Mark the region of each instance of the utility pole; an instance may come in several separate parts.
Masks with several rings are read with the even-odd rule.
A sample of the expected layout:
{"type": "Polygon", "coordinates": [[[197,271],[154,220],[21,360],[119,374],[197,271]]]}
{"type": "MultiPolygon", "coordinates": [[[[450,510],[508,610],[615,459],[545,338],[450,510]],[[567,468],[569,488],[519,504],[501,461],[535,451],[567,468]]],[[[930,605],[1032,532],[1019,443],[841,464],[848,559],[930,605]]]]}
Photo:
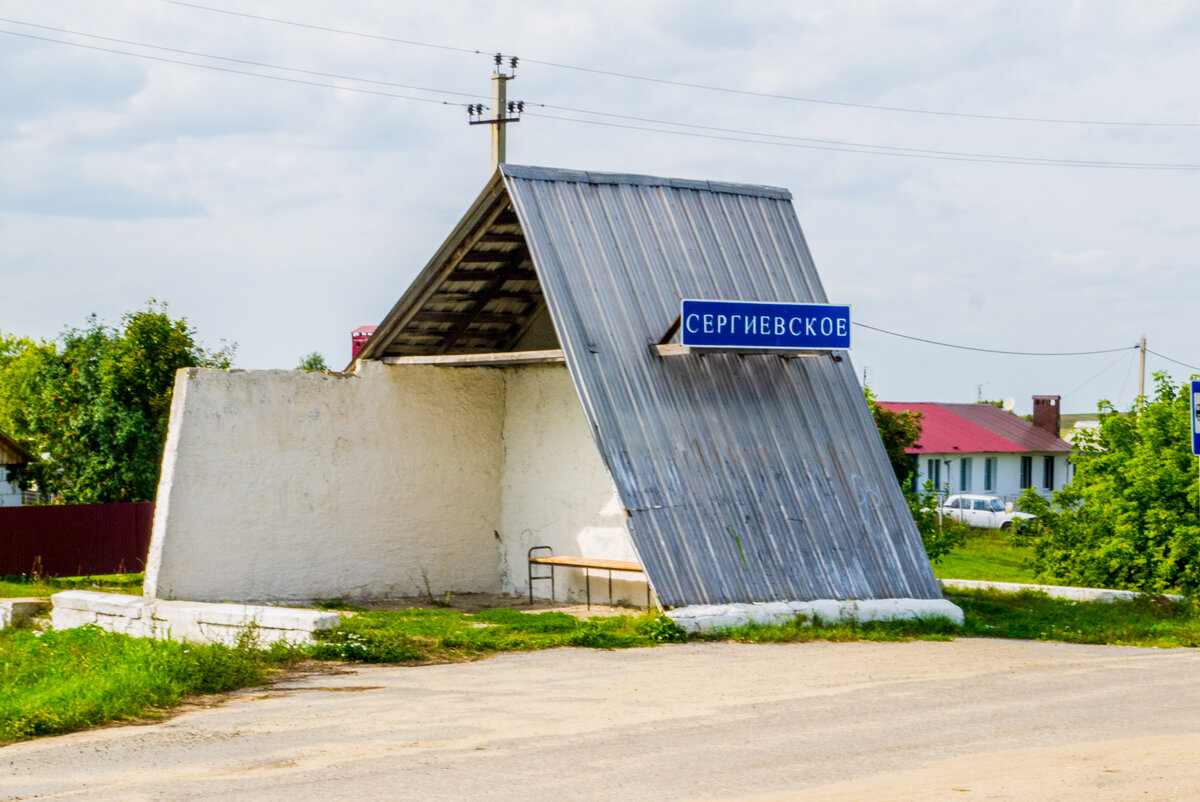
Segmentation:
{"type": "Polygon", "coordinates": [[[1141,405],[1145,394],[1145,371],[1146,349],[1146,339],[1143,335],[1140,340],[1139,348],[1140,352],[1139,378],[1138,395],[1139,399],[1138,404],[1141,405]]]}
{"type": "Polygon", "coordinates": [[[467,106],[470,125],[491,125],[491,171],[495,172],[499,164],[506,162],[506,124],[519,122],[524,106],[524,101],[508,101],[507,96],[507,82],[514,79],[518,58],[512,56],[508,61],[508,72],[505,71],[505,57],[497,52],[494,56],[495,69],[491,79],[492,85],[492,102],[490,107],[479,104],[472,104],[467,106]],[[483,116],[485,110],[491,113],[486,120],[483,116]]]}

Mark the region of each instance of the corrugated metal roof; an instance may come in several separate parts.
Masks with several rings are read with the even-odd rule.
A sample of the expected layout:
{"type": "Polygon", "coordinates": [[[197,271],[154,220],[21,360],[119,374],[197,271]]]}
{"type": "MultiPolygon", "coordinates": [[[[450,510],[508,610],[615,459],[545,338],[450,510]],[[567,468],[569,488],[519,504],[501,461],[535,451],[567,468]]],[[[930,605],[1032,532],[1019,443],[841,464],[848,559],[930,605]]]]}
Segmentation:
{"type": "Polygon", "coordinates": [[[909,411],[922,413],[922,434],[915,447],[907,449],[908,453],[956,453],[1071,452],[1069,443],[1009,412],[989,404],[916,402],[880,402],[881,406],[891,411],[909,411]]]}
{"type": "Polygon", "coordinates": [[[678,314],[681,297],[818,303],[827,300],[786,191],[774,188],[501,165],[501,170],[571,374],[600,450],[628,511],[632,540],[661,601],[666,605],[830,598],[939,598],[940,592],[848,359],[839,354],[800,359],[726,353],[661,357],[650,351],[678,314]]]}

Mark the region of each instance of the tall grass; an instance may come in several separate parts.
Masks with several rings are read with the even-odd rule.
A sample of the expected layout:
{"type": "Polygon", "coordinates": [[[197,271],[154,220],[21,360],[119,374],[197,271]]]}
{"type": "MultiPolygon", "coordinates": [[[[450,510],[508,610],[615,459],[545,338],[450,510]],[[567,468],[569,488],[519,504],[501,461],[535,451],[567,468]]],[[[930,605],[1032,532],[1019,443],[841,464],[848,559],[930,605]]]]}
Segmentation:
{"type": "Polygon", "coordinates": [[[0,630],[0,743],[87,728],[104,722],[145,716],[155,709],[176,704],[187,694],[220,692],[262,682],[269,667],[292,658],[285,650],[259,651],[247,640],[236,648],[134,638],[87,627],[41,633],[25,629],[0,630]]]}
{"type": "Polygon", "coordinates": [[[992,591],[955,591],[946,596],[964,610],[965,620],[961,635],[971,637],[992,637],[1148,647],[1200,647],[1200,609],[1195,601],[1176,602],[1161,596],[1140,596],[1128,601],[1102,602],[1078,602],[1050,597],[1041,592],[1033,591],[1005,595],[992,591]]]}
{"type": "Polygon", "coordinates": [[[11,575],[0,578],[0,598],[25,597],[47,597],[62,590],[79,589],[132,594],[142,593],[143,573],[118,574],[68,577],[46,577],[38,575],[26,576],[11,575]]]}
{"type": "Polygon", "coordinates": [[[312,653],[316,658],[365,662],[412,663],[447,662],[469,660],[497,652],[534,650],[566,646],[598,648],[620,648],[650,646],[667,640],[678,639],[682,632],[657,612],[626,616],[600,617],[582,620],[561,612],[526,613],[510,609],[487,610],[472,615],[449,610],[410,609],[390,612],[359,613],[344,619],[339,629],[317,634],[321,641],[312,653]]]}

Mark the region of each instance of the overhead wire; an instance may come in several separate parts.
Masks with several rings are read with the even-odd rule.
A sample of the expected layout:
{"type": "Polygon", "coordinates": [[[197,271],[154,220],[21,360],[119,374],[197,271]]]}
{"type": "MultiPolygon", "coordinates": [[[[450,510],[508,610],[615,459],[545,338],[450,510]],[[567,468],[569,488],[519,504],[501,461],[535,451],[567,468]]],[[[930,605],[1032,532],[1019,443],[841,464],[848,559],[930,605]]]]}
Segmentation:
{"type": "MultiPolygon", "coordinates": [[[[720,93],[804,103],[906,114],[1031,123],[1106,126],[1187,128],[1200,127],[1200,122],[1158,121],[1131,121],[1040,117],[1029,115],[1009,115],[950,111],[901,106],[862,103],[757,91],[608,70],[528,57],[520,57],[524,63],[638,81],[720,93]]],[[[209,6],[184,0],[159,0],[164,3],[194,9],[309,29],[408,45],[471,54],[492,55],[491,51],[465,48],[305,23],[281,18],[268,17],[209,6]]]]}
{"type": "Polygon", "coordinates": [[[358,87],[340,85],[283,76],[267,74],[215,65],[203,64],[147,54],[138,53],[82,43],[56,39],[22,32],[0,29],[0,34],[4,34],[97,51],[134,57],[159,62],[193,67],[227,73],[261,78],[308,86],[334,89],[370,95],[452,106],[465,105],[458,102],[407,95],[358,87]]]}
{"type": "MultiPolygon", "coordinates": [[[[400,83],[278,65],[269,63],[171,47],[89,33],[1,17],[0,22],[19,25],[119,44],[202,58],[328,78],[442,94],[474,98],[483,96],[478,92],[466,92],[425,87],[400,83]]],[[[133,55],[138,55],[125,51],[107,51],[133,55]]],[[[59,40],[47,39],[46,41],[73,44],[59,40]]]]}
{"type": "Polygon", "coordinates": [[[993,349],[961,345],[908,335],[861,323],[853,320],[852,325],[901,338],[939,346],[962,350],[1007,355],[1047,357],[1078,356],[1093,355],[1122,352],[1139,348],[1137,344],[1123,347],[1084,351],[1060,352],[1034,352],[993,349]]]}
{"type": "Polygon", "coordinates": [[[1200,367],[1171,358],[1160,353],[1147,348],[1147,352],[1165,360],[1193,370],[1200,371],[1200,367]]]}
{"type": "Polygon", "coordinates": [[[1130,349],[1128,353],[1124,353],[1097,373],[1069,392],[1063,394],[1063,398],[1068,398],[1072,397],[1081,390],[1122,362],[1122,360],[1128,360],[1132,364],[1134,349],[1130,349]]]}
{"type": "MultiPolygon", "coordinates": [[[[809,149],[951,161],[1040,166],[1171,171],[1200,171],[1200,164],[1191,163],[1113,162],[973,153],[897,147],[756,132],[741,132],[758,138],[691,131],[681,131],[596,120],[588,120],[527,110],[525,114],[529,116],[592,125],[717,140],[809,149]]],[[[701,129],[717,132],[735,130],[692,124],[653,120],[609,113],[580,110],[580,113],[648,120],[659,124],[701,129]]],[[[527,102],[526,106],[557,108],[546,104],[527,102]]]]}
{"type": "MultiPolygon", "coordinates": [[[[914,148],[727,128],[527,101],[526,106],[674,127],[661,128],[585,119],[525,110],[530,116],[581,124],[750,144],[762,144],[816,150],[937,160],[1038,166],[1161,171],[1200,171],[1200,163],[1122,162],[1038,157],[914,148]]],[[[141,48],[313,76],[482,100],[482,94],[407,84],[292,67],[93,34],[6,18],[0,18],[4,22],[141,48]]],[[[169,58],[0,29],[0,33],[115,54],[192,67],[306,85],[395,98],[454,105],[460,104],[350,86],[298,79],[169,58]]],[[[176,4],[201,7],[178,0],[162,0],[176,4]]],[[[238,12],[227,12],[239,16],[248,16],[238,12]]]]}

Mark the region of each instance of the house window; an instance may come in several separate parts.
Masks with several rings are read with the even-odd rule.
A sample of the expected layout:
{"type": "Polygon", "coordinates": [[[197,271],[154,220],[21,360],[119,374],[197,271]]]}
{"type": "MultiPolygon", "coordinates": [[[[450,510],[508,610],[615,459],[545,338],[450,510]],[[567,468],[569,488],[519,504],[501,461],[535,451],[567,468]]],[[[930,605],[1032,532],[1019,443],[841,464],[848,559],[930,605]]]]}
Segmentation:
{"type": "Polygon", "coordinates": [[[1048,490],[1054,490],[1055,459],[1053,456],[1045,456],[1043,459],[1043,487],[1048,490]]]}
{"type": "Polygon", "coordinates": [[[915,455],[909,454],[909,491],[915,494],[918,490],[919,464],[919,458],[915,455]]]}
{"type": "Polygon", "coordinates": [[[940,468],[941,464],[940,459],[927,459],[926,470],[926,480],[932,482],[935,492],[941,490],[941,485],[940,468]]]}
{"type": "Polygon", "coordinates": [[[985,458],[984,487],[985,492],[995,492],[996,486],[997,458],[985,458]]]}
{"type": "Polygon", "coordinates": [[[1020,488],[1024,489],[1032,487],[1033,458],[1029,456],[1021,456],[1020,484],[1020,488]]]}
{"type": "Polygon", "coordinates": [[[972,458],[962,458],[960,461],[960,475],[959,479],[960,491],[967,492],[971,491],[972,475],[972,458]]]}

